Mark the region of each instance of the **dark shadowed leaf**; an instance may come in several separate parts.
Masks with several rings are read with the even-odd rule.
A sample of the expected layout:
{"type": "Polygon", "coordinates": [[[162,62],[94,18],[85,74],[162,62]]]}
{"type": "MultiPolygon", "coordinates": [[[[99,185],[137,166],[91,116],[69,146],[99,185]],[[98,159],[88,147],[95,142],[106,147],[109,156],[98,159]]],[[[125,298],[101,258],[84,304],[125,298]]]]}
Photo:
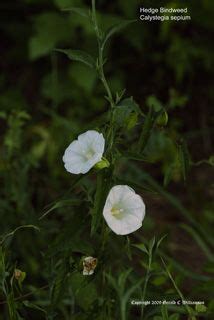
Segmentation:
{"type": "Polygon", "coordinates": [[[106,32],[103,38],[102,47],[103,49],[105,46],[107,41],[117,32],[118,32],[130,24],[137,21],[138,20],[125,20],[109,28],[106,32]]]}
{"type": "Polygon", "coordinates": [[[139,249],[144,252],[144,253],[149,254],[148,250],[145,245],[146,244],[141,243],[143,244],[136,244],[138,245],[134,244],[133,245],[133,246],[139,249]]]}
{"type": "Polygon", "coordinates": [[[141,111],[138,105],[133,99],[134,98],[130,97],[123,100],[116,106],[114,110],[114,114],[113,118],[116,125],[120,127],[125,127],[129,129],[133,127],[136,123],[138,118],[138,116],[141,112],[141,111]],[[133,115],[134,117],[134,118],[132,117],[133,115]],[[134,119],[134,123],[133,121],[134,119]]]}
{"type": "Polygon", "coordinates": [[[67,207],[72,206],[76,206],[80,204],[81,202],[81,200],[75,199],[64,199],[66,200],[62,200],[58,201],[54,204],[46,211],[45,212],[40,218],[41,219],[45,217],[47,215],[54,210],[59,208],[69,206],[67,207]]]}
{"type": "Polygon", "coordinates": [[[68,8],[64,7],[66,8],[62,8],[62,11],[66,11],[71,12],[78,14],[83,17],[88,18],[89,18],[89,11],[85,9],[76,7],[66,7],[68,8]]]}
{"type": "Polygon", "coordinates": [[[64,49],[54,49],[57,51],[65,54],[70,59],[74,61],[82,62],[83,63],[89,67],[94,68],[95,68],[95,62],[92,56],[85,52],[80,50],[64,49]]]}
{"type": "Polygon", "coordinates": [[[24,302],[23,300],[23,303],[26,307],[36,310],[40,311],[44,313],[46,313],[46,311],[40,307],[34,304],[29,301],[25,300],[24,302]]]}
{"type": "Polygon", "coordinates": [[[139,139],[138,145],[138,149],[139,153],[142,153],[149,139],[154,123],[155,119],[155,115],[154,111],[152,107],[151,108],[150,106],[149,111],[146,116],[143,124],[143,128],[139,139]]]}

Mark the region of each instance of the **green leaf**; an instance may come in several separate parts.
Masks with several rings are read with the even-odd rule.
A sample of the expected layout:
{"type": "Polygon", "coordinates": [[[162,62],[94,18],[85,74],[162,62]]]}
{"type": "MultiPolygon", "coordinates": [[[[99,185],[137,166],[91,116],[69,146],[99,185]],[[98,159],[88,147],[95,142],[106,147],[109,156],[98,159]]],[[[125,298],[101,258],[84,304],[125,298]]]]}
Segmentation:
{"type": "Polygon", "coordinates": [[[142,153],[148,141],[155,121],[155,115],[154,111],[152,107],[150,107],[148,112],[145,118],[142,131],[139,139],[138,146],[138,152],[141,153],[142,153]]]}
{"type": "Polygon", "coordinates": [[[2,111],[0,111],[0,118],[5,119],[7,119],[7,115],[6,112],[2,111]]]}
{"type": "Polygon", "coordinates": [[[123,297],[123,299],[126,303],[128,301],[130,297],[137,288],[140,287],[140,286],[144,280],[143,278],[139,280],[138,279],[137,283],[136,283],[128,289],[123,297]]]}
{"type": "Polygon", "coordinates": [[[161,311],[163,320],[167,320],[168,318],[168,313],[167,306],[163,304],[161,307],[161,311]]]}
{"type": "Polygon", "coordinates": [[[132,113],[130,116],[130,117],[127,123],[127,129],[129,130],[133,128],[137,123],[138,119],[138,115],[136,113],[132,113]]]}
{"type": "Polygon", "coordinates": [[[203,304],[198,304],[195,306],[195,310],[200,313],[202,312],[202,313],[207,311],[207,309],[205,305],[203,304]]]}
{"type": "Polygon", "coordinates": [[[167,167],[164,174],[164,179],[163,183],[164,187],[167,187],[173,176],[173,175],[175,168],[175,163],[173,163],[167,167]]]}
{"type": "Polygon", "coordinates": [[[68,31],[71,25],[68,19],[57,13],[53,12],[46,12],[36,16],[34,22],[34,29],[35,31],[29,42],[29,55],[32,60],[39,58],[48,54],[60,43],[69,43],[70,39],[70,34],[68,31]]]}
{"type": "Polygon", "coordinates": [[[132,152],[127,152],[123,154],[122,153],[121,157],[124,158],[132,160],[147,162],[148,162],[152,163],[149,159],[144,156],[142,156],[136,153],[132,152]]]}
{"type": "Polygon", "coordinates": [[[164,108],[161,110],[161,114],[157,117],[156,124],[162,127],[167,125],[168,121],[168,114],[164,108]]]}
{"type": "Polygon", "coordinates": [[[122,296],[125,291],[125,287],[127,280],[129,276],[132,271],[132,268],[130,268],[121,273],[118,279],[118,287],[120,290],[120,291],[122,294],[122,296]]]}
{"type": "Polygon", "coordinates": [[[74,61],[82,62],[83,63],[89,67],[94,68],[96,67],[95,61],[92,56],[85,52],[80,50],[64,49],[54,49],[58,52],[64,53],[70,59],[74,61]]]}
{"type": "MultiPolygon", "coordinates": [[[[175,290],[179,296],[181,300],[185,300],[183,295],[179,288],[178,287],[170,271],[163,258],[160,256],[162,262],[165,269],[166,273],[171,281],[173,285],[175,290]]],[[[192,310],[188,305],[184,305],[185,308],[191,319],[192,314],[192,310]]]]}
{"type": "Polygon", "coordinates": [[[22,302],[24,306],[25,306],[32,309],[40,311],[44,313],[46,313],[46,311],[40,307],[26,300],[22,302]]]}
{"type": "Polygon", "coordinates": [[[103,39],[101,47],[104,49],[105,46],[108,40],[117,32],[118,32],[130,24],[137,21],[138,20],[125,20],[109,28],[106,32],[103,37],[103,39]]]}
{"type": "Polygon", "coordinates": [[[47,215],[54,210],[55,210],[62,207],[71,206],[75,206],[79,205],[82,201],[78,199],[66,199],[58,201],[53,205],[46,211],[45,212],[40,218],[41,219],[42,219],[47,215]]]}
{"type": "Polygon", "coordinates": [[[146,102],[149,107],[150,108],[152,108],[156,111],[154,112],[159,112],[163,107],[162,103],[159,100],[156,96],[152,95],[151,95],[147,98],[146,102]]]}
{"type": "Polygon", "coordinates": [[[84,310],[88,310],[93,304],[96,300],[98,295],[95,283],[90,282],[83,287],[78,289],[78,290],[75,295],[77,304],[84,310]]]}
{"type": "Polygon", "coordinates": [[[152,282],[155,286],[159,286],[163,285],[166,281],[166,277],[164,276],[158,276],[160,277],[155,277],[152,281],[152,282]]]}
{"type": "Polygon", "coordinates": [[[64,11],[66,11],[73,12],[80,15],[81,16],[87,18],[89,18],[89,14],[88,10],[82,8],[74,7],[68,7],[66,8],[66,7],[61,9],[64,11]]]}
{"type": "Polygon", "coordinates": [[[124,99],[121,101],[120,102],[118,105],[119,106],[124,106],[128,108],[130,109],[128,110],[134,111],[139,114],[142,114],[142,112],[139,106],[134,100],[132,96],[131,97],[124,99]]]}
{"type": "Polygon", "coordinates": [[[120,92],[116,92],[116,104],[118,104],[121,100],[125,93],[126,89],[122,89],[120,92]]]}
{"type": "Polygon", "coordinates": [[[149,252],[145,245],[146,244],[136,244],[138,245],[134,244],[133,245],[133,246],[139,249],[144,252],[144,253],[149,254],[149,252]]]}
{"type": "Polygon", "coordinates": [[[157,242],[156,247],[158,249],[163,240],[167,237],[167,234],[166,234],[160,238],[157,242]]]}
{"type": "Polygon", "coordinates": [[[137,122],[138,116],[141,112],[141,111],[138,105],[133,99],[134,98],[130,97],[123,100],[115,107],[113,115],[113,120],[115,124],[119,127],[125,127],[129,129],[133,127],[137,122]],[[134,119],[134,123],[133,121],[134,119]]]}
{"type": "Polygon", "coordinates": [[[0,244],[3,244],[5,240],[9,237],[14,236],[14,234],[18,231],[22,229],[30,228],[36,230],[36,231],[40,231],[40,230],[37,226],[33,225],[24,225],[20,226],[15,229],[4,236],[3,237],[3,238],[0,242],[0,244]]]}

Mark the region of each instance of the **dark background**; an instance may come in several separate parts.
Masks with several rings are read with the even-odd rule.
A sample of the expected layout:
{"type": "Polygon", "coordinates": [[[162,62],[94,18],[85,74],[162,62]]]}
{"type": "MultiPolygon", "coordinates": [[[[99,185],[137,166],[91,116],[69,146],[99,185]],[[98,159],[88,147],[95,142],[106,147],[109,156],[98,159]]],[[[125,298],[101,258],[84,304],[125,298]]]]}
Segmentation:
{"type": "MultiPolygon", "coordinates": [[[[59,198],[68,190],[72,177],[63,169],[62,156],[66,147],[79,133],[83,131],[108,109],[108,105],[104,97],[104,90],[94,71],[80,64],[69,60],[62,54],[54,52],[53,48],[68,48],[85,50],[96,57],[97,46],[93,28],[85,18],[60,9],[71,6],[89,8],[91,1],[59,0],[18,0],[16,1],[1,1],[0,39],[1,53],[0,66],[1,70],[0,81],[0,183],[1,187],[0,208],[0,235],[6,234],[20,225],[29,224],[40,225],[42,232],[38,235],[36,231],[24,230],[18,234],[7,245],[6,254],[9,273],[15,265],[28,273],[25,282],[24,293],[28,292],[47,285],[49,273],[45,257],[49,245],[62,231],[69,220],[66,207],[46,220],[38,221],[46,205],[59,198]]],[[[126,88],[126,97],[132,96],[145,114],[151,102],[166,108],[169,118],[167,129],[161,128],[153,133],[146,150],[146,154],[151,163],[142,164],[137,168],[132,164],[129,171],[140,173],[141,167],[150,174],[163,189],[164,180],[167,192],[175,196],[201,226],[208,238],[212,236],[213,160],[213,135],[212,116],[214,96],[213,85],[214,68],[213,35],[214,3],[208,0],[172,1],[146,1],[129,0],[105,1],[99,0],[97,5],[99,12],[98,17],[103,30],[123,19],[137,19],[137,22],[130,25],[124,30],[114,36],[107,48],[106,54],[108,60],[105,66],[106,76],[113,92],[126,88]],[[139,20],[139,7],[187,7],[192,21],[170,22],[144,22],[139,20]],[[181,168],[178,159],[177,148],[182,138],[186,140],[189,152],[191,164],[186,181],[183,181],[181,168]]],[[[162,194],[146,192],[143,194],[147,207],[147,217],[142,236],[148,239],[154,235],[168,234],[164,249],[176,280],[186,298],[205,301],[210,310],[207,316],[211,318],[213,305],[211,301],[212,290],[211,275],[213,271],[213,256],[206,237],[199,238],[177,207],[166,200],[162,194]]],[[[96,297],[89,304],[81,305],[80,301],[85,294],[84,290],[76,299],[77,309],[82,316],[69,318],[66,312],[66,302],[59,302],[60,319],[88,319],[84,317],[96,297]]],[[[158,277],[152,283],[158,294],[165,293],[170,294],[170,283],[162,277],[158,277]]],[[[40,306],[48,303],[48,289],[34,293],[30,298],[40,306]]],[[[142,276],[144,272],[138,263],[141,258],[138,251],[130,264],[142,276]]],[[[40,319],[40,311],[24,311],[24,319],[40,319]]],[[[1,319],[7,319],[5,305],[0,305],[1,319]]],[[[142,238],[140,233],[130,238],[134,243],[142,238]]],[[[85,191],[93,184],[93,179],[85,182],[85,191]]],[[[135,308],[130,319],[138,317],[135,308]]],[[[126,173],[126,163],[120,170],[126,173]]],[[[2,293],[1,301],[6,300],[2,293]]],[[[135,136],[136,132],[128,134],[135,136]]]]}

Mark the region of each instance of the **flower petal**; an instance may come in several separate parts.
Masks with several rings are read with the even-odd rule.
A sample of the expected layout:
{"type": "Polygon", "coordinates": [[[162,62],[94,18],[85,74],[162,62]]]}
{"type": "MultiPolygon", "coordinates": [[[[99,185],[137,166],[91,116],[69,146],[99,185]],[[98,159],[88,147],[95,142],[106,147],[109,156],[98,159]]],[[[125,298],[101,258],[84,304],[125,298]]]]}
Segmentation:
{"type": "Polygon", "coordinates": [[[63,157],[63,161],[65,165],[66,170],[70,172],[75,174],[84,173],[88,172],[96,163],[100,161],[103,155],[105,145],[105,141],[103,135],[98,132],[94,130],[90,130],[78,136],[78,139],[72,142],[65,151],[63,157]]]}
{"type": "Polygon", "coordinates": [[[103,215],[109,227],[117,234],[121,235],[125,235],[133,232],[140,228],[145,215],[145,205],[141,197],[137,194],[136,194],[134,190],[128,186],[124,185],[118,185],[113,187],[110,191],[105,204],[103,211],[103,215]]]}

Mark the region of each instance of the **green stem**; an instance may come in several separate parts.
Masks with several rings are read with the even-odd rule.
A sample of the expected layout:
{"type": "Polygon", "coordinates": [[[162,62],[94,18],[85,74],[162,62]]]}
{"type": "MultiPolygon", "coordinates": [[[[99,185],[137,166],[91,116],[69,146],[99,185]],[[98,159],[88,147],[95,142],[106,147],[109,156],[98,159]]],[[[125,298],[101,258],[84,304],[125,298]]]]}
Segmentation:
{"type": "MultiPolygon", "coordinates": [[[[165,262],[161,256],[160,257],[163,264],[167,274],[171,281],[175,289],[181,300],[185,300],[183,295],[182,293],[175,282],[165,262]]],[[[190,319],[192,319],[191,317],[193,316],[192,312],[188,305],[185,304],[184,306],[186,310],[190,317],[190,319]]]]}
{"type": "MultiPolygon", "coordinates": [[[[96,35],[97,39],[98,47],[98,55],[97,68],[100,80],[101,80],[105,89],[107,93],[107,99],[109,102],[111,107],[110,116],[110,122],[107,134],[106,133],[107,139],[107,146],[106,153],[110,158],[111,153],[113,136],[113,108],[115,104],[112,93],[105,76],[104,71],[104,61],[103,54],[104,48],[102,42],[102,33],[100,29],[97,21],[95,0],[92,0],[92,21],[96,35]]],[[[103,173],[98,174],[97,180],[97,184],[95,198],[94,210],[92,220],[92,235],[96,232],[100,222],[100,214],[103,208],[104,202],[104,196],[108,190],[108,187],[110,184],[112,173],[112,169],[108,171],[108,177],[103,173]]],[[[103,225],[103,232],[101,233],[102,243],[101,247],[104,247],[106,242],[106,235],[104,231],[105,229],[103,225]]]]}
{"type": "Polygon", "coordinates": [[[100,42],[101,37],[97,21],[96,14],[96,7],[95,0],[92,0],[92,19],[94,26],[97,37],[97,38],[100,42]]]}
{"type": "MultiPolygon", "coordinates": [[[[150,278],[150,274],[152,261],[152,255],[150,252],[149,257],[149,259],[148,266],[145,278],[144,284],[142,297],[142,301],[146,300],[145,299],[147,287],[149,278],[150,278]]],[[[144,312],[144,308],[145,306],[143,303],[141,311],[141,319],[143,319],[144,312]]]]}
{"type": "Polygon", "coordinates": [[[99,76],[102,82],[107,93],[107,96],[110,103],[112,109],[114,106],[114,102],[112,94],[109,86],[104,73],[104,69],[103,67],[104,63],[103,52],[104,48],[102,44],[102,38],[100,30],[97,22],[96,9],[95,0],[92,0],[92,21],[94,25],[95,32],[97,37],[98,47],[99,54],[98,55],[98,68],[99,76]]]}
{"type": "Polygon", "coordinates": [[[123,302],[121,302],[121,320],[126,320],[126,308],[123,302]]]}
{"type": "Polygon", "coordinates": [[[104,63],[103,54],[103,50],[102,46],[99,45],[99,65],[100,71],[99,69],[100,77],[100,78],[106,90],[110,104],[112,108],[114,107],[114,103],[111,91],[106,79],[105,76],[103,67],[104,63]]]}

